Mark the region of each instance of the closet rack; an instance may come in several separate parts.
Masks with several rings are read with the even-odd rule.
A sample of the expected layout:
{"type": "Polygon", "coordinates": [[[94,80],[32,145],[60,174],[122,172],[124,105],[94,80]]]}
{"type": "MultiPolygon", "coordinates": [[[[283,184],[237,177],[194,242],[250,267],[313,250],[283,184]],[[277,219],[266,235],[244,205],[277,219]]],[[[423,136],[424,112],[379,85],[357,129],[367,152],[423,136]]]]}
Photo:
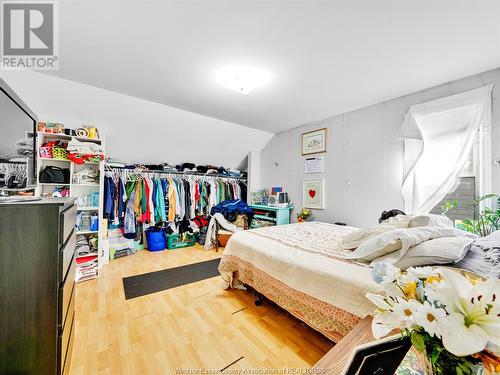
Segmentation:
{"type": "Polygon", "coordinates": [[[207,174],[199,172],[186,172],[166,170],[151,170],[139,168],[134,169],[120,168],[105,166],[105,170],[107,174],[114,173],[121,176],[124,180],[129,181],[134,181],[139,179],[143,177],[173,177],[182,178],[183,176],[190,177],[197,177],[221,179],[233,180],[242,181],[246,185],[247,177],[238,177],[230,176],[222,174],[207,174]]]}

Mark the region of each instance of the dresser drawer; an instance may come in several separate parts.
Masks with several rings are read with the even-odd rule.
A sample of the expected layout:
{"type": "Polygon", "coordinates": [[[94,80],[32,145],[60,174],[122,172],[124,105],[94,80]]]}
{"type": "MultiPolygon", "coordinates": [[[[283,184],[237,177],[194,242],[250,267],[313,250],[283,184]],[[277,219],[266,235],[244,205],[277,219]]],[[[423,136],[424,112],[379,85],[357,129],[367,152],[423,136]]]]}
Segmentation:
{"type": "Polygon", "coordinates": [[[72,206],[64,211],[60,215],[60,245],[65,243],[72,232],[75,226],[76,222],[76,205],[72,205],[72,206]]]}
{"type": "Polygon", "coordinates": [[[76,264],[74,260],[73,260],[66,278],[64,282],[59,289],[59,308],[58,306],[59,314],[58,313],[59,318],[58,321],[60,326],[63,327],[69,314],[69,307],[74,309],[74,305],[75,283],[75,276],[76,264]]]}
{"type": "Polygon", "coordinates": [[[68,316],[67,321],[62,332],[59,337],[60,367],[60,373],[67,372],[68,369],[65,369],[65,366],[69,364],[71,358],[71,354],[74,332],[74,310],[69,312],[68,316]]]}
{"type": "Polygon", "coordinates": [[[72,262],[74,262],[73,258],[75,253],[76,245],[76,236],[73,232],[64,246],[61,248],[59,256],[60,260],[59,277],[59,282],[61,282],[67,278],[67,274],[69,269],[72,262]]]}
{"type": "Polygon", "coordinates": [[[72,325],[72,331],[70,332],[70,336],[68,344],[66,351],[66,354],[64,363],[61,363],[61,367],[62,369],[61,374],[64,375],[68,375],[70,370],[72,354],[74,339],[75,335],[74,328],[74,322],[72,325]]]}

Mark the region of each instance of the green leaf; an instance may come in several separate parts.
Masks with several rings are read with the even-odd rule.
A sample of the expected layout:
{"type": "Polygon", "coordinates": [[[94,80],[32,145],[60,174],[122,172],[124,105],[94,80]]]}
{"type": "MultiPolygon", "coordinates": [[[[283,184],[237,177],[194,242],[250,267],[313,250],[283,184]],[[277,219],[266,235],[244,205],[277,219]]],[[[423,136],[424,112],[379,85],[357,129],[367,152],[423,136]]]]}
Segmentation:
{"type": "Polygon", "coordinates": [[[425,340],[424,336],[420,333],[416,331],[413,331],[411,335],[411,341],[413,346],[420,352],[425,352],[425,340]]]}

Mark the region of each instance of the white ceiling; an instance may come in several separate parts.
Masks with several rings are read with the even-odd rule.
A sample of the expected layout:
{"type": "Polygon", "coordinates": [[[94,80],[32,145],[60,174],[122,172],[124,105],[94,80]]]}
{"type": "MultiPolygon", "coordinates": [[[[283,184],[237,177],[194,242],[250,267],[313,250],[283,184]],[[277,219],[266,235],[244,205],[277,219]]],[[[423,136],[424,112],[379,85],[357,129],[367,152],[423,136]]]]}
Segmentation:
{"type": "Polygon", "coordinates": [[[167,0],[147,1],[117,0],[60,0],[60,70],[50,74],[76,81],[271,132],[280,132],[297,126],[500,66],[500,0],[346,0],[167,0]],[[228,90],[216,84],[216,73],[222,66],[242,63],[266,70],[271,78],[267,86],[255,89],[250,95],[242,95],[228,90]]]}

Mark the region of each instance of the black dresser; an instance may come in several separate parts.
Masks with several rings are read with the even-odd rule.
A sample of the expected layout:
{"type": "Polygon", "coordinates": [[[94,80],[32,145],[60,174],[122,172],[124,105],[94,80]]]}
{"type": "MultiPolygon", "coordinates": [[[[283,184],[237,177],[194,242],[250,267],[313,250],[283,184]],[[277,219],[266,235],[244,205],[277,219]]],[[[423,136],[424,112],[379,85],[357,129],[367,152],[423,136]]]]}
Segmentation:
{"type": "Polygon", "coordinates": [[[74,294],[75,266],[74,257],[76,241],[74,229],[76,214],[74,199],[44,199],[36,202],[0,203],[0,374],[24,374],[51,375],[68,374],[74,335],[74,294]]]}

